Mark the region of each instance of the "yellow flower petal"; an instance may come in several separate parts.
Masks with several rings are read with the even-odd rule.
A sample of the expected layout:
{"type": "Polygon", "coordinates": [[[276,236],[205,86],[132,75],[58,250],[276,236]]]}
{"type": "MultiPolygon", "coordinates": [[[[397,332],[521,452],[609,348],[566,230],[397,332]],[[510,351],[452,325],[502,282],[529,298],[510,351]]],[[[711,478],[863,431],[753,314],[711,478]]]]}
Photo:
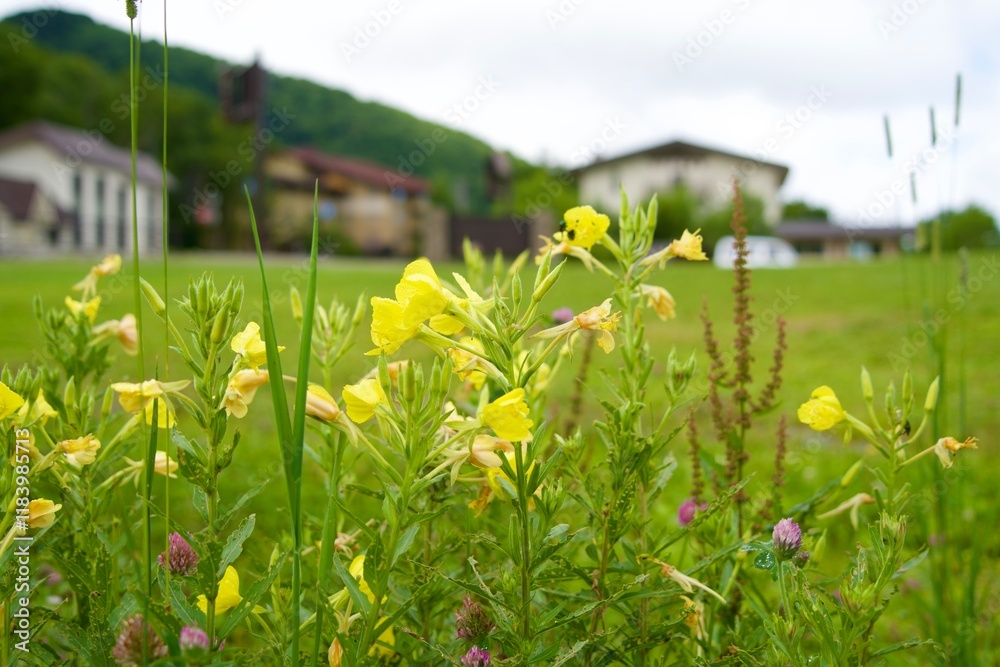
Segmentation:
{"type": "Polygon", "coordinates": [[[828,430],[846,418],[846,414],[832,389],[827,386],[821,386],[812,392],[811,399],[799,407],[797,414],[800,421],[818,431],[828,430]]]}
{"type": "Polygon", "coordinates": [[[578,246],[588,250],[606,234],[610,224],[608,216],[598,213],[590,206],[579,206],[567,210],[560,225],[560,240],[573,246],[578,246]]]}
{"type": "Polygon", "coordinates": [[[525,399],[525,392],[523,388],[517,388],[494,401],[483,408],[482,415],[483,422],[489,426],[500,438],[513,442],[526,440],[532,437],[530,430],[533,424],[532,420],[528,416],[530,412],[525,399]]]}
{"type": "Polygon", "coordinates": [[[23,398],[13,391],[5,384],[0,381],[0,419],[5,419],[19,409],[25,402],[23,398]]]}
{"type": "MultiPolygon", "coordinates": [[[[239,593],[239,576],[237,570],[230,564],[218,585],[215,608],[215,613],[220,614],[238,605],[243,600],[239,593]]],[[[205,595],[199,595],[197,601],[197,606],[202,612],[207,614],[208,602],[205,595]]]]}
{"type": "Polygon", "coordinates": [[[365,422],[374,416],[376,406],[387,403],[388,399],[377,379],[371,378],[363,380],[359,384],[345,386],[342,393],[342,397],[349,418],[356,423],[360,424],[365,422]]]}
{"type": "Polygon", "coordinates": [[[62,506],[44,498],[38,498],[29,502],[28,507],[28,526],[31,528],[46,528],[50,526],[54,523],[56,513],[62,506]]]}
{"type": "Polygon", "coordinates": [[[65,456],[67,461],[76,467],[80,467],[94,463],[96,459],[96,454],[101,446],[100,442],[92,433],[82,437],[59,442],[58,446],[65,456]]]}
{"type": "Polygon", "coordinates": [[[306,399],[306,413],[315,418],[324,421],[334,421],[341,413],[340,409],[332,395],[326,389],[319,385],[312,384],[308,387],[306,399]]]}
{"type": "Polygon", "coordinates": [[[698,229],[693,233],[686,230],[683,233],[681,239],[676,240],[671,243],[668,249],[670,255],[696,261],[708,260],[702,249],[702,238],[698,229]]]}

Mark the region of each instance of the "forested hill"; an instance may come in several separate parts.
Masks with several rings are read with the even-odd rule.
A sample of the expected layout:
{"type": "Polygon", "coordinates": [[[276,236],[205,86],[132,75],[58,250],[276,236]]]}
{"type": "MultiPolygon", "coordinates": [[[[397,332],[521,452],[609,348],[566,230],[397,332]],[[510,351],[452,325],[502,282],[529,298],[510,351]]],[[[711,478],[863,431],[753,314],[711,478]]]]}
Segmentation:
{"type": "MultiPolygon", "coordinates": [[[[49,9],[9,16],[0,23],[0,90],[5,91],[0,109],[0,129],[30,118],[40,117],[85,128],[95,127],[104,118],[117,119],[121,96],[127,90],[128,34],[98,23],[83,15],[49,9]]],[[[346,91],[327,88],[310,81],[271,74],[269,104],[295,114],[295,118],[277,139],[283,145],[312,145],[329,152],[369,159],[397,168],[401,157],[417,149],[416,141],[430,137],[440,126],[383,104],[358,100],[346,91]]],[[[171,137],[168,160],[182,181],[197,182],[197,171],[225,162],[246,134],[246,129],[225,128],[218,111],[217,85],[220,60],[185,48],[169,48],[171,137]]],[[[415,172],[432,180],[439,196],[447,199],[452,183],[464,181],[473,208],[485,207],[485,185],[481,176],[491,146],[471,136],[443,127],[447,137],[415,172]]],[[[154,80],[143,103],[141,146],[159,154],[157,121],[162,122],[160,87],[154,80]]],[[[144,39],[141,49],[142,64],[155,74],[162,63],[162,43],[144,39]]],[[[118,123],[109,138],[116,143],[128,143],[127,123],[118,123]]]]}

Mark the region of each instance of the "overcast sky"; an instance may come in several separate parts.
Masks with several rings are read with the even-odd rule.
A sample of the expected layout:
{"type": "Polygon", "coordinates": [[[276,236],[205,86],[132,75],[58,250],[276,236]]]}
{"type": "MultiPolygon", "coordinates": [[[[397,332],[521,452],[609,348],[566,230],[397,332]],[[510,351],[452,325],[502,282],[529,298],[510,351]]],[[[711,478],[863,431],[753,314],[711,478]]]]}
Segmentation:
{"type": "MultiPolygon", "coordinates": [[[[872,224],[905,222],[945,207],[976,202],[1000,214],[1000,3],[996,0],[842,0],[824,3],[789,0],[707,0],[703,2],[615,0],[509,0],[488,3],[465,0],[356,0],[352,2],[241,0],[202,0],[168,5],[170,42],[235,62],[248,63],[257,55],[275,73],[304,77],[462,129],[528,159],[575,167],[592,156],[610,157],[679,138],[788,165],[791,171],[782,192],[785,200],[801,198],[830,208],[839,220],[856,225],[861,211],[877,212],[872,224]],[[955,77],[963,73],[961,121],[957,138],[949,139],[954,123],[955,77]],[[886,157],[882,115],[890,115],[896,160],[886,157]],[[919,211],[909,202],[909,165],[917,166],[919,211]],[[930,151],[929,107],[936,109],[939,147],[930,151]]],[[[121,0],[64,0],[57,6],[124,29],[128,26],[121,0]]],[[[140,5],[144,36],[162,35],[162,3],[148,0],[140,5]]],[[[38,8],[38,2],[0,0],[0,15],[38,8]]]]}

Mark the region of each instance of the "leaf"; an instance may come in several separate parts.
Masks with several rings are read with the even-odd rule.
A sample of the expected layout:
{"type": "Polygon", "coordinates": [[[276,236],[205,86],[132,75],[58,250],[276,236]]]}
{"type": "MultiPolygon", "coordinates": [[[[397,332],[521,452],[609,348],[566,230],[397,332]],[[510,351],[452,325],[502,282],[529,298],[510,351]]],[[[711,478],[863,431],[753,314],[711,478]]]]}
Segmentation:
{"type": "Polygon", "coordinates": [[[552,663],[551,667],[558,667],[564,664],[579,653],[589,642],[589,640],[580,640],[575,644],[565,653],[561,655],[552,663]]]}
{"type": "Polygon", "coordinates": [[[366,595],[361,592],[355,579],[349,572],[339,557],[333,557],[333,563],[334,569],[344,584],[351,598],[356,606],[366,615],[370,613],[371,605],[366,595]]]}
{"type": "Polygon", "coordinates": [[[220,565],[217,572],[217,577],[221,579],[225,572],[228,566],[232,564],[238,557],[242,551],[243,544],[253,532],[255,525],[255,515],[251,514],[246,518],[234,532],[230,534],[222,551],[220,565]]]}
{"type": "Polygon", "coordinates": [[[390,567],[394,567],[400,557],[404,555],[412,545],[419,530],[419,524],[414,524],[409,527],[400,537],[391,561],[390,567]]]}
{"type": "Polygon", "coordinates": [[[755,568],[763,570],[770,570],[776,566],[776,559],[773,553],[768,550],[763,550],[755,557],[753,564],[755,568]]]}

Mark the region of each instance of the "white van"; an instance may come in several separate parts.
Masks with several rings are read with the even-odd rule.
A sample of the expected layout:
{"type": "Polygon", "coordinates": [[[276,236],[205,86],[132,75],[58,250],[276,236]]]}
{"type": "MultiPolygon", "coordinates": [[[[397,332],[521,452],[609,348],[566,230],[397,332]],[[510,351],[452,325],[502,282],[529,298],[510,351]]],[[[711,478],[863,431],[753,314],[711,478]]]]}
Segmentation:
{"type": "MultiPolygon", "coordinates": [[[[776,237],[764,236],[748,236],[746,240],[748,248],[747,266],[752,269],[763,268],[787,268],[797,265],[798,253],[788,242],[776,237]]],[[[718,241],[713,252],[713,262],[718,268],[730,269],[734,267],[735,257],[734,236],[725,236],[718,241]]]]}

